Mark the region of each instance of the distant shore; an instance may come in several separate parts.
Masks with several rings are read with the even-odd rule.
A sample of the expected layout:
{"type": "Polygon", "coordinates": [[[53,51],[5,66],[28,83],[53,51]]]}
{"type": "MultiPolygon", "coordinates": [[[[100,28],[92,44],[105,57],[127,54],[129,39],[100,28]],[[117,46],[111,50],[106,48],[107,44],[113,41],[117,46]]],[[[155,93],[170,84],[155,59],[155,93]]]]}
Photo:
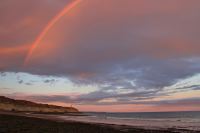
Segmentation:
{"type": "Polygon", "coordinates": [[[171,128],[169,129],[162,129],[164,130],[158,129],[144,129],[136,127],[114,125],[110,124],[106,124],[88,123],[71,121],[63,120],[58,118],[53,115],[45,115],[41,114],[35,115],[31,115],[16,113],[12,113],[0,112],[0,133],[52,133],[171,133],[178,132],[183,133],[181,132],[188,133],[196,133],[195,131],[183,130],[179,130],[171,128]]]}

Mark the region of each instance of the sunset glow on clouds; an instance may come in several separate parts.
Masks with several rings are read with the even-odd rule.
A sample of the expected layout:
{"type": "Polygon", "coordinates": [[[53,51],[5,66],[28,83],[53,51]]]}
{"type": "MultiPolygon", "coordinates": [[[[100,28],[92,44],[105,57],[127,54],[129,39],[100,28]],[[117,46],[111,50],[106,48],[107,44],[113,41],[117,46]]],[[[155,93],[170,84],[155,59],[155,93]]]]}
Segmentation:
{"type": "Polygon", "coordinates": [[[200,31],[199,27],[200,19],[200,0],[168,0],[164,1],[156,0],[125,0],[121,1],[111,0],[44,0],[38,1],[22,0],[18,1],[8,0],[2,0],[0,3],[0,69],[1,73],[0,78],[0,95],[4,95],[13,98],[32,100],[37,102],[50,103],[67,106],[73,104],[81,110],[88,111],[164,111],[187,110],[200,110],[200,31]]]}

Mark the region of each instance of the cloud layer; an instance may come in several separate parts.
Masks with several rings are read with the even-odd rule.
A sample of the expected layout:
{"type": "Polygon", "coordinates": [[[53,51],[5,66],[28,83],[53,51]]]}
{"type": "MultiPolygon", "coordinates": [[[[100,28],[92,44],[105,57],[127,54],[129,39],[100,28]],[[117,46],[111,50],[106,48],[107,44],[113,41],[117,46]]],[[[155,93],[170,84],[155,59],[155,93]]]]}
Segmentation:
{"type": "MultiPolygon", "coordinates": [[[[199,41],[200,31],[199,27],[200,19],[200,0],[170,0],[166,1],[154,0],[128,0],[124,1],[106,0],[93,0],[83,1],[80,5],[65,16],[48,32],[32,55],[27,65],[23,67],[23,62],[26,57],[30,47],[34,40],[51,18],[57,14],[64,6],[71,1],[66,0],[53,1],[49,0],[39,1],[30,1],[22,0],[18,2],[7,0],[0,1],[0,16],[2,21],[0,23],[0,71],[26,72],[31,74],[44,75],[63,76],[68,78],[76,84],[94,84],[99,86],[101,90],[87,95],[81,96],[79,101],[89,101],[91,96],[95,96],[94,101],[107,98],[117,98],[122,100],[120,101],[138,100],[137,98],[155,97],[159,94],[163,92],[164,88],[174,84],[178,81],[194,75],[200,73],[200,39],[199,41]],[[109,93],[104,90],[118,90],[119,88],[126,91],[131,90],[129,94],[121,94],[109,93]]],[[[48,80],[47,83],[55,81],[48,80]]],[[[191,88],[198,89],[196,86],[191,88]]]]}

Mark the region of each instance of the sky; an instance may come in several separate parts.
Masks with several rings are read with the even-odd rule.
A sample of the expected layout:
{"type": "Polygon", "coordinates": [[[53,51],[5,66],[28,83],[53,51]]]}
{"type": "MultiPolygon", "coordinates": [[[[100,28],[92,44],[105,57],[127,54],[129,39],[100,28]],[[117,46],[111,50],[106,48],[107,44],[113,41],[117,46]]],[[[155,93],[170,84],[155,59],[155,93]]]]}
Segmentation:
{"type": "Polygon", "coordinates": [[[199,25],[200,21],[200,0],[34,0],[0,0],[0,95],[6,96],[11,98],[29,100],[36,102],[66,106],[73,106],[82,111],[131,112],[177,111],[200,111],[200,29],[199,25]]]}

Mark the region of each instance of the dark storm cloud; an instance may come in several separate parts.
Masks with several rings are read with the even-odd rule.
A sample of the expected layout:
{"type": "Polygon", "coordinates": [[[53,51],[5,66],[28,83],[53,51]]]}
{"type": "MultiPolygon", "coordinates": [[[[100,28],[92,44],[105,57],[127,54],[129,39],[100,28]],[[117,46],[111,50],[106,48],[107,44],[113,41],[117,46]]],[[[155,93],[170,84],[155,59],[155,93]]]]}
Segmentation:
{"type": "Polygon", "coordinates": [[[48,79],[44,80],[44,83],[48,83],[52,84],[56,82],[56,80],[54,79],[48,79]]]}
{"type": "MultiPolygon", "coordinates": [[[[104,100],[112,98],[117,100],[116,104],[117,103],[121,103],[123,100],[125,105],[126,104],[130,102],[130,100],[133,101],[135,101],[149,99],[154,98],[158,96],[162,96],[159,94],[158,95],[156,91],[148,91],[127,93],[122,94],[124,93],[111,92],[101,91],[95,91],[97,92],[93,92],[88,94],[81,95],[76,99],[73,101],[80,104],[96,104],[102,100],[104,100]],[[124,100],[125,99],[127,100],[124,100]]],[[[111,104],[115,103],[113,102],[109,103],[111,104]]],[[[100,104],[104,103],[103,101],[102,103],[98,103],[100,104]]]]}
{"type": "MultiPolygon", "coordinates": [[[[94,94],[89,94],[87,98],[87,99],[82,98],[86,96],[87,95],[80,96],[82,97],[72,98],[66,95],[26,95],[16,96],[16,94],[11,95],[7,95],[12,98],[31,100],[31,101],[47,103],[51,102],[68,103],[72,103],[78,105],[110,105],[129,104],[147,105],[156,106],[169,106],[169,107],[181,105],[190,106],[199,106],[200,104],[200,98],[197,97],[193,98],[188,98],[172,100],[161,100],[157,101],[151,100],[149,94],[145,94],[149,96],[149,99],[148,96],[146,100],[145,98],[139,99],[140,98],[132,99],[130,98],[122,95],[114,96],[116,97],[111,96],[111,98],[115,98],[115,101],[111,101],[107,102],[106,101],[102,101],[100,100],[104,100],[105,97],[108,98],[109,96],[103,96],[102,94],[102,99],[100,98],[93,98],[94,94]]],[[[139,97],[143,95],[144,94],[128,94],[128,96],[137,96],[139,97]]]]}
{"type": "Polygon", "coordinates": [[[21,84],[23,83],[23,80],[19,80],[18,83],[21,84]]]}
{"type": "Polygon", "coordinates": [[[33,83],[28,82],[26,83],[24,84],[26,85],[33,85],[33,83]]]}
{"type": "Polygon", "coordinates": [[[66,103],[70,101],[71,101],[70,98],[70,97],[62,95],[53,95],[49,96],[41,95],[35,95],[31,96],[27,96],[28,99],[38,102],[61,102],[66,103]]]}
{"type": "Polygon", "coordinates": [[[187,89],[194,90],[200,90],[200,85],[193,85],[189,86],[185,86],[177,88],[175,89],[179,90],[183,90],[187,89]]]}
{"type": "MultiPolygon", "coordinates": [[[[72,22],[70,22],[63,29],[64,21],[68,22],[68,17],[64,18],[62,23],[56,27],[57,34],[66,34],[67,39],[58,36],[60,43],[52,53],[42,54],[46,46],[45,42],[36,52],[38,54],[44,56],[35,57],[31,60],[27,71],[40,74],[46,74],[61,75],[68,76],[73,81],[77,83],[83,83],[90,84],[94,83],[101,84],[113,84],[117,82],[121,82],[118,86],[125,86],[125,80],[135,81],[136,87],[134,88],[163,88],[164,86],[168,86],[174,83],[179,79],[184,79],[200,72],[200,67],[195,65],[197,62],[193,62],[185,60],[194,57],[198,58],[200,53],[199,36],[198,22],[200,21],[198,1],[179,1],[179,0],[160,3],[156,0],[151,2],[145,1],[141,2],[137,1],[115,2],[113,6],[113,1],[105,2],[92,1],[86,2],[80,7],[83,11],[73,18],[72,22]],[[95,6],[95,13],[90,11],[93,9],[87,7],[92,7],[95,6]],[[126,9],[122,8],[120,4],[125,5],[126,9]],[[102,7],[106,2],[106,5],[102,11],[102,7]],[[81,22],[77,20],[81,18],[81,22]],[[138,6],[142,8],[135,8],[138,6]],[[40,66],[40,69],[36,69],[40,66]]],[[[56,39],[51,41],[56,43],[56,39]]],[[[110,87],[117,87],[114,85],[110,87]]]]}
{"type": "Polygon", "coordinates": [[[52,17],[55,16],[58,11],[70,1],[68,0],[60,0],[56,1],[48,0],[37,1],[23,0],[16,1],[10,0],[1,0],[0,3],[0,20],[1,18],[0,25],[0,71],[21,71],[20,68],[22,67],[23,61],[27,53],[29,48],[37,36],[52,17]]]}
{"type": "Polygon", "coordinates": [[[3,77],[7,76],[6,75],[6,73],[4,72],[0,72],[0,75],[3,77]]]}
{"type": "MultiPolygon", "coordinates": [[[[167,1],[153,0],[129,0],[125,1],[105,0],[100,1],[94,0],[83,1],[79,8],[75,10],[72,14],[65,17],[49,32],[35,51],[32,56],[26,67],[21,67],[28,50],[20,47],[18,51],[7,53],[4,51],[13,51],[3,48],[9,46],[17,46],[23,44],[30,45],[45,25],[68,1],[53,1],[49,0],[39,1],[27,1],[23,0],[18,3],[8,0],[3,0],[0,5],[2,10],[0,15],[3,21],[0,24],[1,29],[0,37],[1,41],[0,48],[3,54],[0,53],[0,67],[5,71],[21,71],[41,75],[63,76],[67,77],[77,84],[98,84],[102,89],[113,90],[117,88],[137,90],[143,90],[144,94],[150,90],[160,93],[165,86],[169,86],[175,83],[179,80],[192,76],[200,72],[200,65],[197,61],[200,57],[200,39],[199,41],[200,31],[199,27],[200,19],[200,1],[196,0],[171,0],[167,1]]],[[[123,95],[109,94],[103,91],[97,97],[97,101],[106,98],[118,97],[119,100],[125,100],[124,97],[132,97],[128,95],[123,95]]],[[[90,94],[80,97],[80,101],[89,101],[93,94],[90,94]]]]}
{"type": "Polygon", "coordinates": [[[116,104],[118,103],[129,104],[133,102],[145,100],[148,100],[157,97],[165,95],[166,94],[159,94],[159,93],[155,91],[137,92],[126,93],[108,92],[100,90],[101,91],[97,91],[86,94],[82,94],[72,98],[72,97],[65,95],[47,95],[49,96],[41,95],[33,95],[25,96],[27,99],[39,102],[54,102],[69,103],[69,102],[82,105],[87,104],[97,104],[101,105],[106,104],[116,104]],[[118,101],[111,102],[109,103],[100,101],[105,100],[107,99],[115,99],[118,101]]]}
{"type": "Polygon", "coordinates": [[[61,1],[63,0],[54,1],[50,0],[34,1],[21,0],[17,1],[9,0],[1,0],[0,3],[0,15],[1,19],[0,24],[0,37],[1,47],[6,47],[25,44],[30,44],[41,30],[46,24],[48,21],[50,19],[66,4],[70,1],[69,0],[61,1]]]}

